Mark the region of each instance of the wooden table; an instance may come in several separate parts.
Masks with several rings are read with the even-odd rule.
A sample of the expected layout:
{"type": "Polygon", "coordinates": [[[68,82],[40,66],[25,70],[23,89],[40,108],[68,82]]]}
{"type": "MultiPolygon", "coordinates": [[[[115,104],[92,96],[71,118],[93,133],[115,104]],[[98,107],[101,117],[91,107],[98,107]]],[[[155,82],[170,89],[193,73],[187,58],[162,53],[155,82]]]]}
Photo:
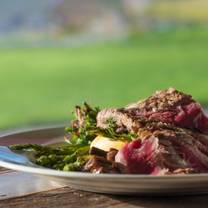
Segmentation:
{"type": "MultiPolygon", "coordinates": [[[[86,208],[91,208],[95,207],[102,208],[171,208],[175,207],[180,208],[208,208],[208,195],[194,196],[167,197],[153,197],[131,196],[117,196],[91,193],[82,191],[77,191],[72,189],[67,187],[60,188],[48,191],[36,193],[24,196],[18,197],[2,200],[0,200],[0,208],[63,208],[70,208],[68,207],[77,208],[81,207],[86,208]]],[[[4,171],[6,170],[0,167],[0,171],[4,171]]]]}

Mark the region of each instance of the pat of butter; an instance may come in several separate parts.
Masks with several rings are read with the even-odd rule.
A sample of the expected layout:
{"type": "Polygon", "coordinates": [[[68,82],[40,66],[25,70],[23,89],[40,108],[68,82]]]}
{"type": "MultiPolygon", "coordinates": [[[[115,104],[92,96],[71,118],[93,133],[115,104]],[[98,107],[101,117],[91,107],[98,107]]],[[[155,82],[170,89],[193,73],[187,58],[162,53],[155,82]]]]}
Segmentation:
{"type": "Polygon", "coordinates": [[[101,136],[97,136],[92,142],[90,146],[90,148],[94,147],[105,151],[109,151],[112,148],[118,150],[120,150],[126,143],[122,141],[115,141],[107,137],[104,137],[100,135],[101,136]]]}

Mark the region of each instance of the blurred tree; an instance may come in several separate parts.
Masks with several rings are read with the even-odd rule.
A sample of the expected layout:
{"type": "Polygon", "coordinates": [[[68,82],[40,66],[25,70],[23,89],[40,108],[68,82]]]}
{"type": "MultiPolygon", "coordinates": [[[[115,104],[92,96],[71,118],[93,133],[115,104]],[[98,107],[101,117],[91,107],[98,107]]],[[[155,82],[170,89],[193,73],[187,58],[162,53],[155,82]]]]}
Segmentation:
{"type": "Polygon", "coordinates": [[[208,18],[208,1],[206,0],[176,0],[172,1],[168,0],[155,0],[151,5],[148,10],[147,15],[152,17],[153,18],[157,21],[163,21],[170,22],[170,23],[175,21],[179,24],[190,23],[194,23],[198,24],[203,23],[207,24],[208,18]]]}
{"type": "Polygon", "coordinates": [[[122,0],[123,6],[124,15],[125,15],[128,21],[128,23],[130,26],[131,30],[135,32],[142,29],[142,30],[149,26],[149,18],[146,14],[146,11],[151,4],[152,2],[152,0],[122,0]]]}
{"type": "Polygon", "coordinates": [[[61,27],[69,32],[78,31],[86,29],[88,27],[92,20],[103,13],[103,9],[99,2],[95,0],[89,0],[85,1],[81,0],[63,0],[63,2],[56,7],[54,12],[56,19],[61,27]]]}

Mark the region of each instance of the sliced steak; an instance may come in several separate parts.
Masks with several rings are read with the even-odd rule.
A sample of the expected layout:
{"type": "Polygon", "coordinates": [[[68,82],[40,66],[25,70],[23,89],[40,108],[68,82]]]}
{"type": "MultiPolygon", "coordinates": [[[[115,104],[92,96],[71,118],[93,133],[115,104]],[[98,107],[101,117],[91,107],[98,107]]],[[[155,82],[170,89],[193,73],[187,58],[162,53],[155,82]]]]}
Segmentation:
{"type": "Polygon", "coordinates": [[[157,175],[162,173],[163,174],[169,171],[163,167],[163,166],[161,158],[161,155],[160,155],[163,150],[159,148],[159,142],[157,138],[152,136],[152,137],[148,138],[143,141],[139,140],[135,140],[125,145],[124,148],[119,151],[115,158],[116,162],[126,166],[128,173],[135,174],[152,174],[157,175]]]}
{"type": "Polygon", "coordinates": [[[111,108],[100,111],[97,115],[97,127],[105,129],[111,128],[112,120],[119,130],[138,134],[136,139],[126,144],[117,154],[113,153],[112,161],[114,161],[114,155],[116,164],[118,164],[125,170],[124,173],[141,174],[162,175],[179,174],[193,173],[208,172],[208,134],[208,118],[203,111],[202,107],[198,102],[194,101],[192,97],[176,90],[172,88],[167,89],[169,90],[159,91],[150,97],[142,101],[130,105],[124,108],[120,109],[111,108]]]}
{"type": "Polygon", "coordinates": [[[159,91],[150,97],[140,102],[127,106],[126,108],[120,109],[111,108],[100,111],[97,116],[97,126],[101,128],[109,128],[109,120],[113,119],[118,127],[119,128],[124,127],[127,131],[135,133],[139,128],[143,127],[142,123],[147,120],[149,122],[155,121],[158,122],[158,121],[180,127],[195,130],[208,134],[208,117],[204,112],[201,106],[198,102],[194,101],[190,95],[187,95],[172,88],[167,89],[169,90],[159,91]]]}
{"type": "Polygon", "coordinates": [[[95,156],[92,156],[92,158],[88,160],[88,161],[85,165],[83,171],[85,171],[95,173],[120,173],[119,167],[116,164],[116,163],[108,161],[105,157],[97,156],[93,155],[95,156]]]}
{"type": "Polygon", "coordinates": [[[118,151],[119,150],[112,149],[111,148],[109,152],[106,152],[102,150],[96,148],[92,148],[91,152],[89,153],[93,155],[84,166],[83,171],[85,171],[95,173],[125,173],[127,172],[125,166],[124,166],[121,164],[115,162],[115,157],[118,151]]]}
{"type": "Polygon", "coordinates": [[[110,122],[111,121],[113,120],[117,126],[119,128],[117,129],[124,127],[124,130],[126,130],[130,132],[134,132],[134,130],[139,128],[140,127],[140,123],[131,116],[128,115],[127,112],[126,112],[121,109],[110,108],[108,109],[104,109],[99,112],[97,116],[97,127],[105,129],[109,128],[110,122]]]}
{"type": "Polygon", "coordinates": [[[208,117],[204,112],[201,106],[198,102],[194,101],[191,96],[178,91],[173,88],[169,88],[168,90],[160,91],[157,92],[150,97],[140,102],[130,105],[125,108],[125,112],[133,117],[138,117],[142,116],[147,118],[151,120],[160,121],[167,123],[171,123],[172,124],[183,128],[196,129],[201,132],[208,134],[208,117]]]}
{"type": "Polygon", "coordinates": [[[129,173],[160,175],[163,175],[187,173],[208,172],[208,155],[207,140],[207,136],[204,137],[202,134],[194,133],[192,131],[181,129],[177,129],[171,130],[166,129],[164,130],[160,130],[152,131],[150,136],[143,139],[139,139],[131,142],[124,146],[118,153],[115,158],[116,162],[120,163],[126,167],[129,173]]]}

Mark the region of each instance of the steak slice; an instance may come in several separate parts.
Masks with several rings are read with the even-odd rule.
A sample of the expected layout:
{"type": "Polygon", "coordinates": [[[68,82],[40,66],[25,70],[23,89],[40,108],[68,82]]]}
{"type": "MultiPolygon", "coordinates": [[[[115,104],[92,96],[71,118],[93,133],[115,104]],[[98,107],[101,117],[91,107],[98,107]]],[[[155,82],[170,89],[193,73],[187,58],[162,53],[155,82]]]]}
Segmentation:
{"type": "Polygon", "coordinates": [[[207,137],[201,134],[195,133],[191,131],[178,128],[178,129],[170,130],[172,129],[157,130],[150,132],[146,138],[140,139],[135,140],[125,145],[117,154],[115,158],[115,161],[122,164],[128,171],[128,173],[135,174],[167,175],[173,174],[190,173],[202,173],[208,172],[208,158],[207,137]]]}
{"type": "Polygon", "coordinates": [[[139,139],[133,141],[125,145],[124,148],[119,151],[115,158],[115,161],[125,166],[130,174],[143,174],[162,175],[169,171],[163,166],[161,158],[161,155],[163,151],[164,150],[160,149],[158,138],[151,136],[150,138],[146,139],[143,141],[139,139]]]}
{"type": "Polygon", "coordinates": [[[168,90],[160,91],[157,92],[150,97],[140,102],[130,105],[125,108],[125,111],[128,112],[128,115],[132,115],[134,117],[138,117],[142,116],[147,118],[151,120],[160,121],[184,128],[188,128],[193,130],[197,130],[203,133],[208,134],[208,117],[204,112],[201,105],[197,102],[193,100],[192,96],[180,92],[173,88],[169,88],[168,90]]]}
{"type": "Polygon", "coordinates": [[[190,95],[187,95],[172,88],[167,89],[169,90],[159,91],[150,97],[140,102],[136,103],[130,105],[125,108],[117,109],[113,108],[105,109],[101,111],[97,114],[97,126],[101,128],[109,128],[108,120],[113,119],[118,127],[118,128],[122,128],[130,132],[134,132],[135,133],[142,127],[144,122],[158,122],[167,123],[171,125],[190,129],[199,131],[203,133],[208,134],[208,117],[204,112],[201,106],[198,102],[194,101],[190,95]]]}
{"type": "Polygon", "coordinates": [[[97,156],[93,155],[95,156],[92,156],[85,165],[83,170],[86,171],[94,173],[119,173],[120,171],[117,165],[116,164],[116,163],[108,161],[105,157],[97,156]]]}
{"type": "Polygon", "coordinates": [[[105,152],[105,154],[100,154],[103,150],[96,149],[95,151],[95,148],[93,152],[91,152],[92,156],[87,162],[83,168],[83,172],[84,171],[95,173],[127,173],[126,167],[124,166],[120,163],[116,163],[115,161],[115,157],[118,151],[114,149],[110,149],[110,151],[109,152],[105,152]]]}
{"type": "Polygon", "coordinates": [[[140,127],[140,123],[132,118],[134,116],[130,116],[122,109],[108,108],[110,109],[104,109],[100,111],[97,115],[97,127],[99,127],[105,129],[109,128],[110,122],[108,121],[113,120],[119,129],[122,128],[127,131],[132,132],[136,129],[140,127]]]}

